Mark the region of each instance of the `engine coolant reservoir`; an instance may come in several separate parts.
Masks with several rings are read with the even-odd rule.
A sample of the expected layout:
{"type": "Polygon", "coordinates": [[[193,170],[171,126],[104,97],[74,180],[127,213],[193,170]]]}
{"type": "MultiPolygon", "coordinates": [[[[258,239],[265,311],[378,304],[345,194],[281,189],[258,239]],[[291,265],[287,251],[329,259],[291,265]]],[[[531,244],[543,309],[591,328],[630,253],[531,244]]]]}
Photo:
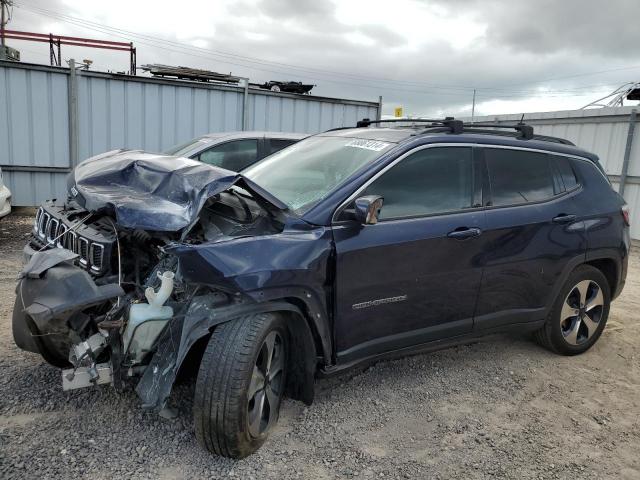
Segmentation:
{"type": "Polygon", "coordinates": [[[139,303],[131,305],[129,312],[129,319],[123,335],[123,345],[125,354],[135,363],[140,363],[153,346],[157,339],[169,320],[173,317],[173,308],[163,305],[172,293],[174,273],[166,270],[163,274],[157,273],[162,283],[157,293],[151,286],[144,291],[148,303],[139,303]]]}

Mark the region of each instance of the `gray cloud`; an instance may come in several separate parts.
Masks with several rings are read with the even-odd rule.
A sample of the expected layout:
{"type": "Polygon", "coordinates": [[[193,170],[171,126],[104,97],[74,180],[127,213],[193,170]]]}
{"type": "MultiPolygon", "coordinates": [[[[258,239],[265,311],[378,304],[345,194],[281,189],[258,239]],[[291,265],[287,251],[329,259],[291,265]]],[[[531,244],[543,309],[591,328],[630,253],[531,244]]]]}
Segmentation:
{"type": "Polygon", "coordinates": [[[327,20],[331,21],[334,17],[334,9],[332,3],[315,0],[261,0],[256,7],[258,11],[270,17],[280,19],[312,20],[315,21],[327,20]]]}
{"type": "Polygon", "coordinates": [[[454,2],[447,0],[434,0],[452,15],[456,15],[461,9],[474,12],[476,17],[487,24],[488,42],[494,46],[505,46],[515,51],[522,50],[539,54],[551,54],[559,52],[621,58],[638,57],[633,46],[640,42],[640,30],[637,24],[637,20],[640,13],[640,3],[636,0],[546,0],[508,2],[501,0],[465,0],[454,2]]]}

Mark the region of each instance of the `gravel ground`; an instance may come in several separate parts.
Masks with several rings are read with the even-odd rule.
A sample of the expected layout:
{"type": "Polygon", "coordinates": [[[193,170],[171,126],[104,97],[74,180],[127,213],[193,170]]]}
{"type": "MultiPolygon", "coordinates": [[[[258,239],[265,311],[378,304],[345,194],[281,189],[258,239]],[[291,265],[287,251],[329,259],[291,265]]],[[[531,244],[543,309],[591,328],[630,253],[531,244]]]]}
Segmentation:
{"type": "Polygon", "coordinates": [[[316,401],[309,409],[297,402],[285,401],[278,428],[259,453],[237,462],[203,453],[195,441],[190,411],[193,384],[180,385],[171,400],[180,408],[180,417],[169,421],[141,410],[135,393],[116,395],[108,386],[63,393],[59,372],[34,355],[15,348],[9,328],[14,295],[14,278],[21,265],[21,248],[31,224],[31,218],[12,216],[0,221],[0,478],[211,478],[435,478],[532,478],[541,479],[572,478],[640,478],[640,359],[636,347],[640,342],[640,256],[632,255],[627,288],[612,307],[609,323],[600,341],[587,354],[571,358],[555,356],[520,336],[495,336],[479,343],[383,363],[336,378],[318,381],[316,401]]]}

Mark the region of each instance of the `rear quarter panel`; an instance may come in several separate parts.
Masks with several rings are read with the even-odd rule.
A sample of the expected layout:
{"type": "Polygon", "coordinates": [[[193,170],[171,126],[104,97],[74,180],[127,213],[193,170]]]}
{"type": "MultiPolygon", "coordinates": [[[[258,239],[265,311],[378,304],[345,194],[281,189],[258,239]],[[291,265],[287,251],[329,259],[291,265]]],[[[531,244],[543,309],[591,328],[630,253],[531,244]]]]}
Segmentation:
{"type": "Polygon", "coordinates": [[[587,239],[587,250],[586,261],[601,259],[612,259],[616,264],[617,286],[616,291],[612,292],[614,298],[622,288],[626,274],[630,244],[630,235],[629,228],[625,225],[621,210],[625,203],[623,198],[614,190],[602,172],[589,161],[573,159],[572,164],[583,186],[582,192],[574,198],[580,217],[584,222],[587,239]]]}

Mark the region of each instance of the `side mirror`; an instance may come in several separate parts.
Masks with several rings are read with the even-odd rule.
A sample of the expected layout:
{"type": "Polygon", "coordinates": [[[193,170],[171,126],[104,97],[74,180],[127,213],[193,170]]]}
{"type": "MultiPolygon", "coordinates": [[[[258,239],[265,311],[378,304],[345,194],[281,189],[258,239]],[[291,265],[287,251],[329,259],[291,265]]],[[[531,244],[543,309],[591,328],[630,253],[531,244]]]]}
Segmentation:
{"type": "Polygon", "coordinates": [[[356,220],[362,225],[375,224],[377,223],[380,210],[383,205],[383,197],[376,195],[368,195],[356,199],[354,204],[355,216],[356,220]]]}

